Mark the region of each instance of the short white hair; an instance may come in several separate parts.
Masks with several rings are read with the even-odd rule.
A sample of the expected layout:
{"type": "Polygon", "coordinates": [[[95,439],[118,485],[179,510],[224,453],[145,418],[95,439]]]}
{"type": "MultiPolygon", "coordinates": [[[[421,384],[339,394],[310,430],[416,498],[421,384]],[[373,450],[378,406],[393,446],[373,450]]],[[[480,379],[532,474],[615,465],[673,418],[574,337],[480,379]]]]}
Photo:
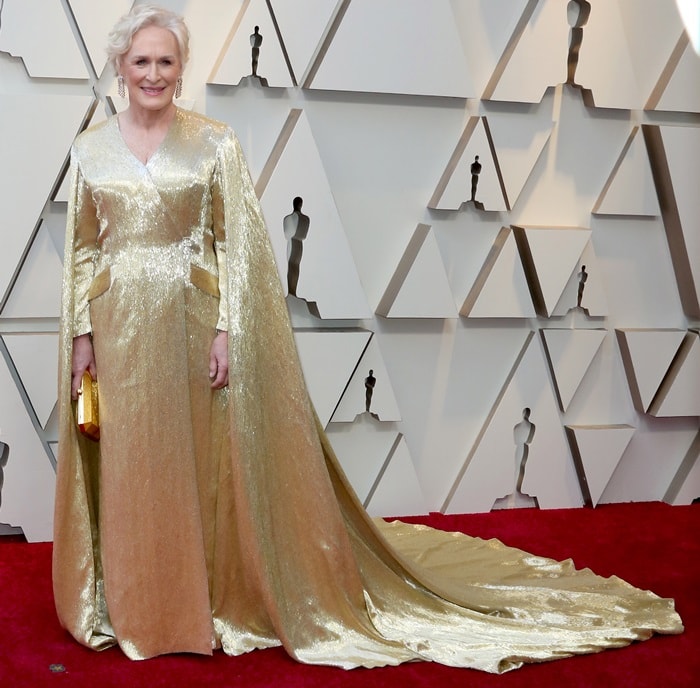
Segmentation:
{"type": "Polygon", "coordinates": [[[141,29],[150,26],[155,26],[169,30],[174,36],[178,44],[180,60],[183,68],[189,58],[189,31],[182,17],[174,12],[152,4],[137,4],[126,14],[119,19],[108,36],[107,50],[108,60],[118,74],[121,59],[130,49],[134,35],[141,29]]]}

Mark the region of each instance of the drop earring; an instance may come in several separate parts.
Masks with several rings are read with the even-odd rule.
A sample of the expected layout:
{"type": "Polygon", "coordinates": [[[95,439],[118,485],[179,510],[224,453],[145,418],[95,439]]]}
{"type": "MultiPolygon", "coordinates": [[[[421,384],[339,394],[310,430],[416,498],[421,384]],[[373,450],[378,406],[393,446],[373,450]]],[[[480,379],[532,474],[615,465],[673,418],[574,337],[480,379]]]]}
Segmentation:
{"type": "Polygon", "coordinates": [[[183,83],[182,76],[178,76],[176,83],[176,85],[174,95],[175,98],[179,98],[182,94],[182,87],[183,83]]]}
{"type": "Polygon", "coordinates": [[[125,98],[126,94],[125,89],[125,84],[124,79],[122,75],[118,75],[117,81],[118,83],[118,94],[121,98],[125,98]]]}

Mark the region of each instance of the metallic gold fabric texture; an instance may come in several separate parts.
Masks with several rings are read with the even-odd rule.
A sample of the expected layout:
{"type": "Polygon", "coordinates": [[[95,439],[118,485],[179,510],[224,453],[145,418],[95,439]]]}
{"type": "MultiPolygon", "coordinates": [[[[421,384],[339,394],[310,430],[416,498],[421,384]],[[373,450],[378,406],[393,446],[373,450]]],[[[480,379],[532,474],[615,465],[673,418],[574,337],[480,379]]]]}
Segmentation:
{"type": "Polygon", "coordinates": [[[164,141],[146,165],[129,152],[114,117],[82,133],[73,144],[61,323],[60,430],[54,549],[54,594],[60,622],[82,643],[97,650],[117,643],[134,660],[172,652],[210,653],[217,647],[232,655],[281,644],[298,661],[346,667],[387,665],[418,658],[499,673],[532,662],[623,645],[656,633],[680,633],[683,626],[670,601],[613,580],[489,542],[425,528],[372,521],[363,510],[343,474],[309,401],[266,228],[238,141],[228,126],[180,109],[164,141]],[[70,396],[72,337],[92,332],[100,394],[100,443],[89,442],[77,432],[70,396]],[[212,392],[208,379],[209,349],[217,328],[229,332],[230,387],[212,392]]]}
{"type": "Polygon", "coordinates": [[[89,372],[85,371],[83,374],[81,383],[78,394],[76,413],[77,417],[77,423],[80,430],[85,436],[95,441],[99,441],[99,401],[98,386],[97,382],[93,380],[89,372]]]}

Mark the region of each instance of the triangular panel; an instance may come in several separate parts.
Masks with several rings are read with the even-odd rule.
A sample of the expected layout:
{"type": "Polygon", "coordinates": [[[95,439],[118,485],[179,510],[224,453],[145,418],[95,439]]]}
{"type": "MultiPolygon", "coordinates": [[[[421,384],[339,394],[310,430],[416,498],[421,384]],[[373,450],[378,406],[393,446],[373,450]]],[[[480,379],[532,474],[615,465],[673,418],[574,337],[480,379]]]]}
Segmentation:
{"type": "Polygon", "coordinates": [[[477,95],[482,94],[489,83],[497,79],[497,72],[505,62],[504,55],[516,39],[517,28],[527,22],[532,12],[528,5],[533,6],[531,0],[507,0],[503,2],[485,2],[481,0],[461,0],[452,4],[456,22],[461,35],[464,52],[474,81],[477,95]]]}
{"type": "Polygon", "coordinates": [[[294,86],[272,18],[265,0],[248,0],[242,8],[220,57],[209,79],[209,83],[236,85],[244,78],[248,77],[247,81],[262,83],[253,76],[252,51],[252,43],[261,40],[252,38],[256,27],[262,42],[259,47],[258,63],[256,69],[256,76],[263,80],[265,85],[273,87],[290,87],[294,86]]]}
{"type": "Polygon", "coordinates": [[[5,175],[0,190],[0,223],[4,228],[0,261],[0,300],[7,289],[10,280],[28,243],[57,177],[60,173],[73,140],[93,99],[89,96],[38,96],[25,93],[14,95],[0,93],[0,132],[12,132],[3,136],[3,165],[13,173],[5,175]],[[41,164],[37,165],[35,156],[27,155],[27,151],[35,150],[38,125],[41,129],[41,164]]]}
{"type": "Polygon", "coordinates": [[[565,81],[569,28],[567,23],[566,14],[558,0],[544,0],[536,5],[524,19],[528,19],[526,24],[519,24],[501,59],[494,78],[487,87],[482,97],[489,100],[539,103],[548,87],[565,81]]]}
{"type": "MultiPolygon", "coordinates": [[[[509,207],[513,209],[523,188],[550,138],[554,126],[550,114],[543,107],[542,112],[546,117],[537,116],[539,112],[525,116],[521,115],[514,119],[512,115],[488,114],[488,125],[506,192],[509,207]]],[[[492,209],[486,204],[486,209],[492,209]]]]}
{"type": "Polygon", "coordinates": [[[581,256],[591,236],[591,230],[580,228],[552,228],[524,227],[524,233],[534,265],[537,280],[542,296],[547,316],[551,315],[560,299],[565,287],[579,264],[581,256]]]}
{"type": "Polygon", "coordinates": [[[573,309],[579,307],[588,317],[604,317],[608,315],[608,302],[604,283],[602,266],[598,260],[592,241],[589,240],[581,254],[580,260],[575,266],[557,304],[552,311],[552,316],[563,316],[573,309]]]}
{"type": "Polygon", "coordinates": [[[359,330],[336,331],[296,330],[294,334],[301,364],[309,393],[321,423],[324,427],[328,423],[371,336],[370,332],[359,330]]]}
{"type": "Polygon", "coordinates": [[[359,319],[371,317],[372,313],[364,293],[340,216],[308,120],[302,111],[294,110],[291,114],[263,172],[257,187],[270,234],[281,280],[285,286],[289,286],[288,271],[289,242],[285,235],[285,223],[294,217],[294,197],[302,198],[301,212],[305,217],[307,228],[298,265],[298,281],[296,285],[296,296],[316,304],[321,318],[333,319],[359,319]]]}
{"type": "Polygon", "coordinates": [[[21,527],[28,541],[51,541],[53,533],[53,510],[55,486],[55,474],[50,460],[33,426],[4,358],[0,355],[0,416],[3,420],[0,439],[9,446],[8,460],[4,470],[4,484],[0,509],[0,522],[21,527]]]}
{"type": "Polygon", "coordinates": [[[22,383],[41,425],[45,425],[57,400],[58,335],[54,334],[37,333],[35,334],[7,334],[3,335],[9,352],[22,383]]]}
{"type": "Polygon", "coordinates": [[[403,255],[388,287],[377,309],[377,313],[386,317],[435,318],[457,318],[457,310],[435,236],[429,225],[419,224],[403,255]]]}
{"type": "Polygon", "coordinates": [[[675,505],[689,505],[700,498],[700,431],[698,431],[693,438],[680,466],[669,487],[664,497],[665,502],[675,505]]]}
{"type": "Polygon", "coordinates": [[[686,334],[683,330],[620,329],[616,331],[626,374],[635,406],[643,413],[647,411],[679,348],[686,334]]]}
{"type": "Polygon", "coordinates": [[[697,182],[700,177],[700,131],[699,127],[681,126],[661,126],[660,130],[673,189],[673,196],[679,226],[671,226],[669,218],[664,217],[679,288],[691,292],[690,298],[684,298],[684,307],[688,315],[696,318],[700,317],[700,264],[698,258],[700,254],[700,196],[697,182]]]}
{"type": "Polygon", "coordinates": [[[672,74],[657,104],[655,109],[663,111],[700,112],[700,88],[689,88],[689,84],[700,84],[700,56],[693,50],[691,45],[686,42],[686,46],[675,69],[672,74]]]}
{"type": "Polygon", "coordinates": [[[377,485],[370,497],[366,507],[370,516],[379,517],[418,515],[428,513],[428,508],[415,471],[406,442],[402,435],[395,445],[377,485]]]}
{"type": "Polygon", "coordinates": [[[292,3],[287,0],[273,0],[272,4],[275,18],[279,26],[290,63],[297,82],[300,86],[304,81],[304,77],[310,69],[314,56],[318,53],[335,15],[338,5],[337,0],[296,0],[292,3]]]}
{"type": "Polygon", "coordinates": [[[105,39],[114,25],[121,16],[128,12],[132,4],[132,0],[112,0],[108,3],[97,3],[93,0],[68,0],[89,56],[97,75],[100,75],[105,65],[107,57],[105,51],[105,39]]]}
{"type": "Polygon", "coordinates": [[[0,32],[0,51],[21,58],[30,76],[36,78],[87,79],[89,75],[77,45],[65,12],[60,0],[5,0],[0,9],[2,16],[2,32],[0,32]]]}
{"type": "Polygon", "coordinates": [[[657,393],[649,409],[649,413],[657,417],[700,416],[700,337],[697,332],[690,331],[687,335],[679,351],[679,355],[674,361],[666,377],[662,382],[657,393]]]}
{"type": "Polygon", "coordinates": [[[522,460],[523,442],[518,428],[530,409],[529,420],[534,426],[526,444],[528,449],[522,485],[523,494],[536,498],[541,508],[561,508],[581,506],[583,502],[581,490],[562,427],[557,404],[550,384],[542,349],[538,338],[533,336],[516,363],[512,374],[488,417],[457,478],[442,509],[448,513],[489,512],[496,501],[515,493],[517,473],[522,460]]]}
{"type": "Polygon", "coordinates": [[[377,338],[373,336],[368,345],[355,371],[331,420],[333,422],[353,422],[359,414],[370,412],[372,416],[381,421],[397,421],[401,420],[399,409],[384,361],[378,343],[377,338]]]}
{"type": "Polygon", "coordinates": [[[586,482],[593,506],[596,506],[631,439],[635,431],[633,427],[626,425],[613,425],[609,426],[569,426],[575,437],[576,447],[585,475],[586,482]]]}
{"type": "Polygon", "coordinates": [[[473,117],[468,121],[463,133],[428,204],[429,208],[458,210],[465,202],[474,202],[479,209],[493,211],[509,209],[503,195],[498,175],[497,163],[492,154],[492,148],[483,118],[473,117]],[[473,175],[472,170],[474,165],[478,165],[478,172],[473,175]]]}
{"type": "Polygon", "coordinates": [[[592,212],[600,214],[619,215],[655,216],[660,214],[656,190],[654,184],[648,153],[639,127],[634,127],[611,174],[592,212]]]}
{"type": "Polygon", "coordinates": [[[326,430],[329,439],[345,474],[360,500],[365,503],[380,471],[386,462],[398,440],[399,436],[393,424],[380,423],[369,415],[362,415],[352,424],[343,423],[339,424],[331,423],[326,430]]]}
{"type": "Polygon", "coordinates": [[[596,107],[634,109],[642,107],[655,82],[672,47],[665,47],[664,42],[668,37],[668,30],[654,32],[650,23],[656,21],[658,26],[669,23],[669,18],[677,24],[678,20],[675,12],[665,5],[669,0],[663,0],[647,3],[634,3],[638,9],[634,17],[629,17],[633,31],[626,31],[626,20],[621,3],[616,0],[611,2],[595,3],[584,28],[575,81],[591,91],[596,107]],[[644,53],[638,53],[634,33],[647,36],[648,40],[644,44],[644,53]]]}
{"type": "Polygon", "coordinates": [[[45,222],[43,222],[34,240],[2,313],[2,317],[25,318],[58,318],[60,311],[62,268],[61,260],[45,222]]]}
{"type": "Polygon", "coordinates": [[[606,330],[588,329],[543,329],[542,332],[559,398],[561,411],[566,411],[571,401],[606,335],[606,330]]]}
{"type": "Polygon", "coordinates": [[[310,86],[315,89],[461,97],[465,98],[476,96],[449,0],[384,0],[379,14],[375,0],[353,0],[349,4],[330,46],[310,86]],[[381,21],[380,17],[400,17],[400,21],[390,22],[381,21]]]}
{"type": "Polygon", "coordinates": [[[525,318],[536,317],[527,280],[512,231],[508,228],[503,228],[495,240],[494,245],[460,311],[461,315],[471,317],[508,318],[525,318]]]}
{"type": "Polygon", "coordinates": [[[672,502],[673,505],[689,505],[695,503],[700,497],[700,461],[697,456],[694,464],[682,485],[677,495],[672,502]]]}

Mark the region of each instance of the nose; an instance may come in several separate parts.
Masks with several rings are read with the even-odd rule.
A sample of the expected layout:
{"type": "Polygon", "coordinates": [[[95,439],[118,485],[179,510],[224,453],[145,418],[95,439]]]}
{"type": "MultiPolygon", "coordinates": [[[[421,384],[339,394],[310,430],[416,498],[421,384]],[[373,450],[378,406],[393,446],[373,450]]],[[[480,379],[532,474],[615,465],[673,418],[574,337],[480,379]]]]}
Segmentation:
{"type": "Polygon", "coordinates": [[[154,83],[158,80],[158,66],[156,61],[152,61],[149,66],[148,75],[149,80],[154,83]]]}

